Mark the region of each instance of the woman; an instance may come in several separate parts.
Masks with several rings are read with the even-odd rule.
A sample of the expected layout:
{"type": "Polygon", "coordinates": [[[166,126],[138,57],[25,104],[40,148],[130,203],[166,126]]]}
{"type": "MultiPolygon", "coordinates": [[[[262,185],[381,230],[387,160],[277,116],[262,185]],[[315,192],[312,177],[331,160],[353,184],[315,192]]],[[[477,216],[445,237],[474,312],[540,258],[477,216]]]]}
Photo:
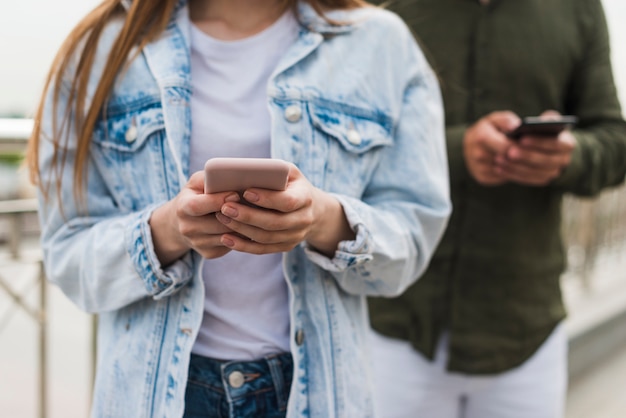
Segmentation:
{"type": "Polygon", "coordinates": [[[106,0],[72,32],[53,65],[31,143],[29,162],[41,189],[42,240],[48,277],[85,311],[99,313],[97,373],[92,415],[97,417],[208,416],[257,417],[369,417],[372,413],[364,346],[367,319],[364,295],[397,295],[421,274],[439,238],[450,211],[441,103],[436,80],[405,26],[397,17],[356,0],[281,1],[277,0],[138,0],[122,2],[106,0]],[[218,156],[278,158],[292,162],[286,191],[251,189],[241,198],[234,192],[204,194],[201,168],[207,159],[218,156]]]}

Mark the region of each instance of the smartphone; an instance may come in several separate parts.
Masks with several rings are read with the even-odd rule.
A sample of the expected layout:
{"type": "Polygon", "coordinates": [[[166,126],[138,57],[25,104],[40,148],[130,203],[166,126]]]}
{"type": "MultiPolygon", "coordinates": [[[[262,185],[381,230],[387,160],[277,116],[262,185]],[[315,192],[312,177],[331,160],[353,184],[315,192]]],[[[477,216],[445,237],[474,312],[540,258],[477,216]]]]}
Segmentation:
{"type": "Polygon", "coordinates": [[[204,167],[205,180],[204,185],[204,189],[205,193],[213,193],[229,191],[235,191],[241,193],[251,187],[275,190],[285,190],[288,181],[289,165],[286,161],[278,159],[264,158],[220,158],[208,159],[204,167]]]}
{"type": "Polygon", "coordinates": [[[577,124],[578,120],[577,116],[567,115],[558,117],[557,119],[545,119],[538,117],[527,117],[523,118],[521,125],[509,134],[510,138],[518,139],[526,135],[553,137],[557,136],[563,130],[572,128],[577,124]]]}

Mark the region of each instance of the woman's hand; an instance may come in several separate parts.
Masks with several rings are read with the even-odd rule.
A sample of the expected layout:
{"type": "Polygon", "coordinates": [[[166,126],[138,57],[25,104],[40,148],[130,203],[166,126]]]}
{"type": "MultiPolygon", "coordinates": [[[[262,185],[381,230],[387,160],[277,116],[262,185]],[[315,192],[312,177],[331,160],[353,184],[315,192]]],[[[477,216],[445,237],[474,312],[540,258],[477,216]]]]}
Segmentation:
{"type": "Polygon", "coordinates": [[[192,248],[206,258],[218,258],[231,251],[221,243],[221,236],[228,232],[231,236],[233,231],[216,219],[215,212],[218,212],[225,202],[235,202],[239,200],[237,193],[231,192],[208,194],[204,194],[203,172],[196,172],[176,197],[154,211],[149,222],[151,229],[155,251],[162,265],[167,266],[182,256],[192,248]]]}
{"type": "Polygon", "coordinates": [[[304,241],[331,258],[334,254],[340,241],[354,239],[355,234],[350,228],[340,204],[334,197],[313,186],[295,166],[291,164],[287,188],[284,192],[252,188],[245,191],[242,198],[258,207],[252,207],[236,201],[230,200],[225,201],[216,217],[223,227],[237,233],[226,232],[220,238],[221,245],[231,249],[254,254],[262,254],[289,251],[304,241]]]}

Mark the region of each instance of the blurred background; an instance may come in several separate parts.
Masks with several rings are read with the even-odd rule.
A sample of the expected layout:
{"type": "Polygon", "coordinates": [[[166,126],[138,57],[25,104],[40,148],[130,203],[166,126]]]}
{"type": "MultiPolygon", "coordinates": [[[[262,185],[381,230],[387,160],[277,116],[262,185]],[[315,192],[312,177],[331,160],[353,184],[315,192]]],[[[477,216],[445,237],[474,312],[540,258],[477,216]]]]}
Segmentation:
{"type": "MultiPolygon", "coordinates": [[[[60,44],[78,20],[97,4],[97,0],[4,0],[0,6],[0,50],[2,54],[0,69],[0,418],[52,417],[57,418],[82,418],[88,415],[93,365],[93,318],[77,309],[53,286],[42,286],[40,252],[37,244],[38,228],[32,189],[20,164],[34,109],[43,85],[45,75],[60,44]]],[[[568,241],[569,269],[563,277],[563,287],[570,315],[566,323],[570,339],[570,381],[567,418],[611,418],[626,417],[626,400],[623,392],[626,385],[626,192],[623,187],[605,193],[595,200],[565,199],[563,231],[568,241]]],[[[626,0],[603,0],[611,34],[614,72],[623,108],[626,101],[626,0]]]]}

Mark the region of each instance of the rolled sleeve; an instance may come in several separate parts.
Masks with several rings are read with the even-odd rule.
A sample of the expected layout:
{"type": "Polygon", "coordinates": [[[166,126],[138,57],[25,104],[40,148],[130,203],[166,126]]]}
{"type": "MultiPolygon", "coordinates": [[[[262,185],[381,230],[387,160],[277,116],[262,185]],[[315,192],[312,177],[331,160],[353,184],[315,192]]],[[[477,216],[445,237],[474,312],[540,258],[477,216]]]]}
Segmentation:
{"type": "Polygon", "coordinates": [[[131,219],[126,236],[126,246],[135,269],[144,282],[147,292],[156,299],[160,299],[174,293],[188,282],[193,277],[193,261],[190,252],[163,270],[154,249],[149,220],[157,204],[147,209],[138,213],[131,219]]]}
{"type": "Polygon", "coordinates": [[[341,203],[348,223],[356,235],[354,240],[340,242],[336,251],[332,259],[325,256],[318,252],[310,246],[305,247],[305,251],[309,259],[318,266],[330,272],[342,272],[349,268],[361,265],[373,259],[371,239],[371,234],[366,227],[356,210],[346,203],[345,199],[338,195],[334,195],[341,203]]]}

